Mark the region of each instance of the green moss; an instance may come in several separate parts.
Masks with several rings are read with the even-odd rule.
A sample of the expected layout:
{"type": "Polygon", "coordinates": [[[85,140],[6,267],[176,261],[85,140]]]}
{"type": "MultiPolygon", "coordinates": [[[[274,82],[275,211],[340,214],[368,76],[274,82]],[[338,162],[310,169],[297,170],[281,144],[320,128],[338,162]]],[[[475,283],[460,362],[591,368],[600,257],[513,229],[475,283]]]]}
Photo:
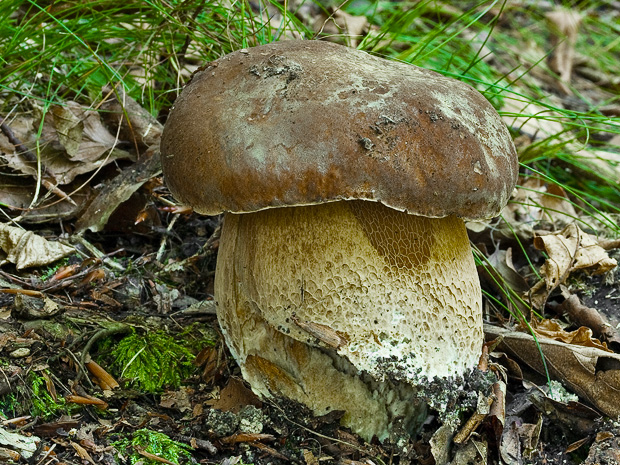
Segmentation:
{"type": "Polygon", "coordinates": [[[180,385],[182,380],[190,376],[195,368],[193,363],[194,356],[188,347],[177,341],[162,331],[154,331],[142,335],[134,332],[120,341],[116,348],[112,350],[112,356],[114,360],[112,367],[118,371],[122,377],[129,379],[144,391],[152,393],[160,392],[165,386],[176,388],[180,385]]]}
{"type": "Polygon", "coordinates": [[[19,410],[20,404],[17,394],[12,393],[0,396],[0,416],[4,419],[11,418],[19,415],[20,409],[19,410]]]}
{"type": "Polygon", "coordinates": [[[133,433],[131,439],[125,438],[111,444],[117,449],[119,456],[123,456],[129,463],[134,464],[139,462],[144,465],[160,465],[162,462],[147,458],[138,451],[142,451],[155,455],[172,463],[179,464],[182,458],[189,459],[191,449],[188,445],[171,440],[167,435],[147,429],[140,429],[133,433]]]}
{"type": "Polygon", "coordinates": [[[32,392],[31,403],[32,401],[32,407],[31,412],[33,416],[38,416],[44,419],[48,419],[64,413],[69,413],[70,409],[64,398],[60,397],[54,399],[45,386],[46,382],[45,378],[33,372],[31,372],[29,376],[29,380],[32,392]]]}

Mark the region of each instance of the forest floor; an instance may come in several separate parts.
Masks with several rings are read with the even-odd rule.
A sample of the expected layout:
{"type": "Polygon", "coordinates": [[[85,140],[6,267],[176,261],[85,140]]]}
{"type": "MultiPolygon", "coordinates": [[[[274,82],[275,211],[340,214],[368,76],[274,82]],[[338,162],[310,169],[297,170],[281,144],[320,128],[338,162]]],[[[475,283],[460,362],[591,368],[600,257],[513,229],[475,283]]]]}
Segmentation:
{"type": "Polygon", "coordinates": [[[79,68],[85,78],[54,85],[57,72],[72,76],[83,63],[70,55],[59,65],[41,44],[20,49],[43,30],[59,47],[66,31],[82,46],[109,32],[102,20],[92,29],[79,29],[98,14],[127,15],[113,22],[139,43],[149,15],[137,3],[109,11],[66,2],[47,2],[44,9],[12,0],[0,6],[11,9],[0,40],[4,71],[0,75],[0,212],[0,463],[63,464],[179,463],[348,465],[435,464],[620,464],[620,284],[618,279],[620,188],[620,7],[617,2],[593,2],[571,9],[517,2],[507,5],[487,1],[463,10],[438,2],[376,2],[349,2],[345,8],[291,5],[284,17],[272,8],[268,22],[253,2],[214,2],[210,8],[195,0],[189,10],[156,10],[169,21],[213,21],[222,31],[201,26],[203,53],[195,36],[170,33],[183,47],[183,53],[168,54],[165,41],[154,57],[145,53],[100,61],[120,42],[107,35],[99,47],[88,46],[93,68],[79,68]],[[221,336],[212,295],[222,218],[202,216],[177,203],[166,188],[159,160],[159,141],[168,109],[183,84],[198,66],[231,50],[270,40],[260,35],[268,29],[299,38],[330,38],[468,80],[496,106],[512,133],[522,165],[518,187],[501,216],[488,222],[467,224],[483,289],[486,340],[480,367],[494,379],[488,389],[473,393],[479,404],[463,412],[460,426],[454,432],[442,426],[441,416],[431,411],[419,435],[400,443],[365,441],[339,424],[340,413],[317,417],[297,406],[258,398],[243,379],[221,336]],[[116,66],[141,85],[128,94],[101,77],[116,66]],[[250,15],[251,35],[230,39],[240,29],[234,15],[250,15]],[[178,73],[167,81],[146,74],[158,65],[178,73]],[[31,81],[14,83],[16,73],[31,81]],[[34,48],[36,65],[28,68],[34,48]]]}

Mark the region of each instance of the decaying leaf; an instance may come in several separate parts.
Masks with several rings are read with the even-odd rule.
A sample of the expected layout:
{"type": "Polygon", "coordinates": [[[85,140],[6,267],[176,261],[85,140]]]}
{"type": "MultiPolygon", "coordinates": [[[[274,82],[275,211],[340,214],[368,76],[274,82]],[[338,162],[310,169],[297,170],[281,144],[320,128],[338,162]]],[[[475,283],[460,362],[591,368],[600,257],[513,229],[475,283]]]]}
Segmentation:
{"type": "MultiPolygon", "coordinates": [[[[131,158],[129,153],[117,148],[118,140],[103,125],[99,115],[96,111],[87,109],[75,102],[67,102],[66,105],[53,107],[51,111],[45,114],[42,134],[39,142],[41,163],[45,170],[57,183],[62,185],[70,183],[77,175],[91,172],[119,158],[131,158]]],[[[35,163],[16,150],[3,153],[8,166],[17,171],[36,177],[37,173],[37,168],[35,163]]],[[[35,142],[33,132],[20,135],[25,146],[34,146],[35,142]]]]}
{"type": "Polygon", "coordinates": [[[148,155],[133,165],[125,169],[117,176],[113,179],[101,190],[76,223],[76,231],[79,233],[88,230],[95,232],[100,231],[105,226],[113,212],[135,192],[150,179],[155,176],[161,171],[159,151],[156,147],[150,149],[153,153],[148,155]]]}
{"type": "Polygon", "coordinates": [[[602,274],[617,266],[617,261],[609,256],[605,250],[599,245],[595,236],[583,232],[574,222],[557,233],[538,235],[534,240],[534,244],[539,250],[543,250],[548,254],[549,258],[541,270],[549,279],[558,280],[563,276],[577,270],[587,270],[594,274],[602,274]]]}
{"type": "Polygon", "coordinates": [[[70,101],[63,105],[52,106],[51,114],[52,126],[55,130],[57,139],[63,146],[69,159],[73,161],[95,162],[117,145],[118,141],[103,125],[99,115],[96,111],[84,108],[78,103],[70,101]]]}
{"type": "Polygon", "coordinates": [[[31,231],[27,231],[20,228],[4,224],[0,224],[0,248],[4,252],[0,254],[0,265],[7,263],[13,263],[18,270],[35,266],[44,266],[54,262],[74,252],[73,248],[57,242],[47,240],[31,231]]]}
{"type": "Polygon", "coordinates": [[[620,336],[617,329],[613,326],[605,315],[595,309],[582,304],[578,296],[574,295],[569,295],[564,302],[556,307],[555,311],[559,314],[566,314],[571,321],[581,326],[585,326],[591,329],[597,338],[601,338],[613,347],[620,348],[620,336]]]}
{"type": "Polygon", "coordinates": [[[530,297],[534,306],[541,308],[544,304],[551,291],[559,285],[563,284],[571,273],[578,270],[584,270],[594,274],[601,274],[609,271],[617,266],[617,261],[609,257],[607,253],[598,243],[596,237],[582,231],[576,224],[572,223],[559,232],[551,233],[544,231],[534,238],[534,245],[537,249],[545,251],[548,257],[540,270],[543,279],[533,287],[530,297]]]}
{"type": "Polygon", "coordinates": [[[102,106],[104,119],[113,127],[118,127],[120,124],[120,136],[124,139],[143,146],[148,147],[159,143],[163,129],[162,124],[156,119],[143,107],[131,97],[120,87],[113,92],[111,88],[107,87],[103,91],[110,96],[102,106]]]}
{"type": "Polygon", "coordinates": [[[230,411],[237,414],[243,406],[249,405],[260,406],[261,403],[256,395],[250,389],[246,388],[242,381],[236,378],[230,378],[229,382],[222,390],[220,394],[220,398],[209,403],[213,409],[216,409],[224,411],[230,411]]]}
{"type": "Polygon", "coordinates": [[[588,347],[594,347],[609,352],[613,352],[608,349],[606,344],[594,338],[592,330],[588,327],[582,326],[573,331],[567,331],[563,329],[557,321],[549,319],[545,319],[540,321],[532,320],[531,326],[537,336],[541,336],[570,344],[588,347]]]}
{"type": "Polygon", "coordinates": [[[444,424],[439,428],[437,429],[430,440],[431,452],[436,465],[447,465],[449,457],[449,452],[454,434],[453,430],[448,424],[444,424]]]}
{"type": "Polygon", "coordinates": [[[513,200],[504,210],[511,210],[515,219],[514,223],[524,222],[532,226],[538,224],[542,221],[547,221],[553,225],[562,227],[574,221],[577,216],[577,213],[573,205],[569,202],[568,197],[564,189],[558,185],[547,183],[542,180],[535,178],[530,178],[517,187],[513,200]]]}
{"type": "Polygon", "coordinates": [[[38,443],[42,440],[38,437],[34,436],[26,436],[8,431],[2,427],[0,427],[0,444],[8,446],[18,450],[23,457],[27,459],[31,458],[37,450],[38,443]]]}
{"type": "Polygon", "coordinates": [[[582,399],[595,407],[606,415],[614,418],[620,415],[620,404],[618,400],[620,396],[620,355],[597,348],[570,344],[538,335],[536,342],[531,334],[501,328],[485,324],[485,335],[489,338],[496,338],[502,336],[498,349],[509,354],[542,375],[545,376],[545,368],[537,345],[537,341],[546,359],[546,366],[552,379],[558,380],[582,399]]]}
{"type": "MultiPolygon", "coordinates": [[[[620,183],[620,152],[603,148],[589,148],[575,150],[574,156],[581,166],[588,167],[589,171],[584,170],[584,175],[588,176],[593,179],[606,179],[620,183]]],[[[609,147],[614,144],[608,144],[609,147]]]]}
{"type": "Polygon", "coordinates": [[[570,93],[569,85],[575,56],[575,46],[579,27],[582,19],[579,13],[576,9],[563,9],[553,10],[545,15],[548,23],[551,34],[551,43],[553,50],[549,60],[549,67],[560,76],[559,88],[566,94],[570,93]]]}
{"type": "Polygon", "coordinates": [[[562,115],[555,111],[532,102],[524,102],[521,100],[508,96],[504,100],[504,105],[502,109],[503,119],[508,126],[513,128],[523,134],[527,135],[532,141],[557,136],[564,132],[564,128],[560,122],[562,115]]]}
{"type": "Polygon", "coordinates": [[[484,281],[500,291],[507,287],[518,292],[524,292],[529,289],[529,285],[525,279],[515,268],[512,257],[512,248],[504,250],[498,248],[487,258],[488,264],[484,263],[478,267],[479,273],[484,281]]]}

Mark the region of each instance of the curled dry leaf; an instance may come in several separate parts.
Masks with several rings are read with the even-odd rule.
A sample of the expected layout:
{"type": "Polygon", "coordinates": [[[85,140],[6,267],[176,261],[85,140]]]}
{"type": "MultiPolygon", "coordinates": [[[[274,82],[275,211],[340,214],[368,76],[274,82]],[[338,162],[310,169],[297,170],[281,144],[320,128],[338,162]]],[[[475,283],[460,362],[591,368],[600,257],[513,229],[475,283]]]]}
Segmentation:
{"type": "Polygon", "coordinates": [[[543,279],[533,287],[530,297],[533,305],[538,308],[542,307],[551,291],[564,282],[573,271],[584,270],[594,274],[601,274],[609,271],[617,266],[617,261],[609,256],[605,250],[599,245],[596,237],[582,231],[576,224],[572,222],[561,231],[553,233],[541,232],[534,239],[534,245],[537,249],[545,251],[548,257],[540,270],[543,279]]]}
{"type": "MultiPolygon", "coordinates": [[[[595,180],[602,179],[606,179],[620,184],[620,153],[612,148],[613,143],[609,143],[603,148],[597,148],[587,147],[589,148],[575,150],[575,156],[581,166],[586,167],[581,174],[595,180]]],[[[620,139],[616,142],[620,145],[620,139]]]]}
{"type": "Polygon", "coordinates": [[[73,248],[57,242],[49,241],[44,238],[29,231],[16,227],[0,224],[0,265],[7,263],[13,263],[18,270],[35,266],[44,266],[54,262],[74,252],[73,248]]]}
{"type": "Polygon", "coordinates": [[[485,333],[488,338],[496,338],[501,335],[502,339],[498,349],[507,353],[512,357],[519,360],[537,372],[544,376],[545,370],[537,344],[538,343],[545,357],[547,369],[551,378],[558,380],[582,399],[595,407],[606,415],[614,418],[620,415],[620,404],[618,400],[620,396],[620,355],[608,352],[599,348],[569,344],[542,336],[538,336],[536,342],[531,334],[501,328],[485,324],[485,333]]]}
{"type": "Polygon", "coordinates": [[[10,446],[12,448],[18,450],[22,457],[29,459],[34,455],[41,440],[39,437],[33,436],[25,436],[21,434],[10,432],[0,426],[0,445],[10,446]]]}
{"type": "Polygon", "coordinates": [[[115,210],[150,179],[161,171],[159,151],[156,146],[152,146],[144,157],[133,165],[124,169],[101,190],[76,223],[76,232],[80,233],[89,230],[96,232],[102,230],[115,210]]]}
{"type": "Polygon", "coordinates": [[[502,108],[503,120],[507,125],[520,133],[528,136],[532,142],[536,140],[544,139],[550,137],[557,137],[564,132],[564,126],[559,122],[562,115],[557,112],[538,104],[529,102],[524,102],[520,99],[507,96],[504,100],[504,105],[502,108]]]}
{"type": "Polygon", "coordinates": [[[609,352],[613,352],[608,349],[606,344],[593,337],[593,333],[590,328],[583,326],[573,331],[565,331],[556,320],[545,319],[540,321],[532,320],[531,326],[537,336],[541,336],[563,342],[580,346],[597,348],[609,352]]]}
{"type": "Polygon", "coordinates": [[[525,292],[529,287],[525,279],[516,269],[513,263],[512,254],[512,248],[509,247],[507,250],[496,249],[487,259],[490,266],[484,264],[478,267],[483,278],[496,288],[501,288],[505,286],[518,292],[525,292]]]}
{"type": "Polygon", "coordinates": [[[561,314],[566,314],[572,322],[591,328],[596,337],[601,338],[609,343],[613,347],[620,347],[620,336],[617,329],[613,326],[605,315],[593,308],[588,307],[580,302],[580,299],[575,295],[570,295],[564,302],[556,307],[555,311],[561,314]]]}

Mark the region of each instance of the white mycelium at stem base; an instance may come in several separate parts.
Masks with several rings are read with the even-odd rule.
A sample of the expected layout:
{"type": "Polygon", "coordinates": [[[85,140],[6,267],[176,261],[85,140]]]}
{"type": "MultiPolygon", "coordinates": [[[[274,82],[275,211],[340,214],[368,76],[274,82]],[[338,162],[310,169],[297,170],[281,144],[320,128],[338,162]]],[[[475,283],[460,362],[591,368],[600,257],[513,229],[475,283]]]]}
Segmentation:
{"type": "Polygon", "coordinates": [[[435,219],[406,214],[374,202],[360,201],[342,201],[313,206],[277,208],[248,214],[226,214],[222,232],[215,287],[219,319],[228,345],[253,389],[266,396],[294,399],[308,406],[318,415],[334,410],[347,410],[343,422],[366,438],[376,435],[381,439],[387,437],[396,417],[403,417],[404,426],[413,427],[421,410],[415,399],[415,386],[425,376],[429,378],[461,375],[477,364],[482,338],[481,300],[479,282],[463,220],[453,217],[435,219]],[[356,376],[357,371],[371,376],[356,376]]]}

